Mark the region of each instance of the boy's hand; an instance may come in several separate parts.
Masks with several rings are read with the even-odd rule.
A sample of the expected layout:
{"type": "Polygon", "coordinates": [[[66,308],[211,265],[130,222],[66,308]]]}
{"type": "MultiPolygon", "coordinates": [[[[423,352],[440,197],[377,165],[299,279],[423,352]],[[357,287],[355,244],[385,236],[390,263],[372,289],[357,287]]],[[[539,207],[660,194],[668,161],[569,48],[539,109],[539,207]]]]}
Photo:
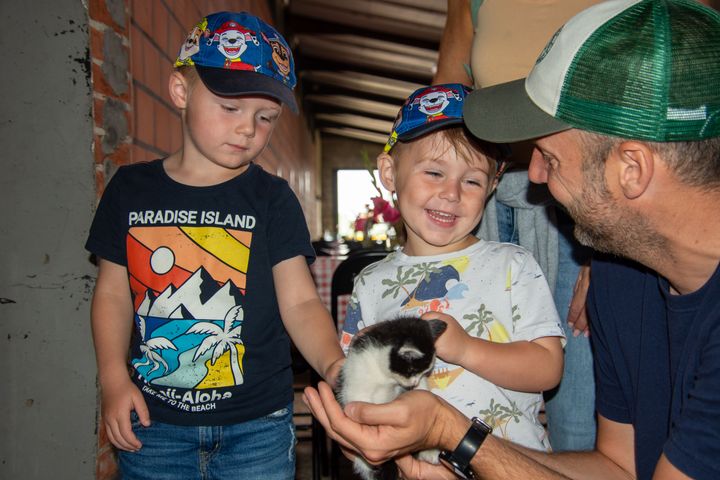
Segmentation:
{"type": "Polygon", "coordinates": [[[457,365],[463,365],[463,359],[468,343],[471,338],[463,328],[452,316],[437,312],[428,312],[420,317],[424,320],[437,319],[447,323],[447,328],[435,342],[436,353],[438,357],[447,362],[457,365]]]}
{"type": "Polygon", "coordinates": [[[332,363],[327,369],[325,373],[324,379],[333,389],[336,387],[337,379],[339,375],[341,368],[345,361],[345,357],[343,356],[332,363]]]}
{"type": "Polygon", "coordinates": [[[130,413],[134,410],[139,417],[141,424],[146,427],[150,426],[150,418],[148,409],[142,394],[138,388],[129,379],[102,386],[102,415],[108,438],[116,448],[129,452],[138,451],[143,445],[131,430],[130,413]]]}

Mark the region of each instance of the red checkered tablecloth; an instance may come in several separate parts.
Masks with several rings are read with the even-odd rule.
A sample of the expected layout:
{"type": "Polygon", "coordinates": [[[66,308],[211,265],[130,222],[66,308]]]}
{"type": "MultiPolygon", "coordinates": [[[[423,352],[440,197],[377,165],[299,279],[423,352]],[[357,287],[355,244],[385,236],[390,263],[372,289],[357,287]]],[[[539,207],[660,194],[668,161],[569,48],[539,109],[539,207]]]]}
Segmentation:
{"type": "MultiPolygon", "coordinates": [[[[331,310],[331,286],[332,276],[337,266],[347,257],[343,256],[317,256],[315,262],[310,267],[320,297],[323,303],[330,312],[331,310]]],[[[345,316],[348,302],[350,295],[343,295],[338,298],[338,330],[341,331],[345,316]]]]}

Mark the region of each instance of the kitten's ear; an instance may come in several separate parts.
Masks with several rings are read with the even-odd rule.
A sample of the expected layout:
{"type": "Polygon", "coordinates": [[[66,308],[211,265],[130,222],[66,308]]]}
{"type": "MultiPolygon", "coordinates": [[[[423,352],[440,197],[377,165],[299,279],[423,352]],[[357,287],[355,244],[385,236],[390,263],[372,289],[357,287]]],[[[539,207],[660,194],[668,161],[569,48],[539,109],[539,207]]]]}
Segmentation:
{"type": "Polygon", "coordinates": [[[432,338],[435,340],[447,329],[447,325],[444,321],[437,319],[431,319],[426,321],[430,328],[432,338]]]}
{"type": "Polygon", "coordinates": [[[403,344],[398,351],[398,355],[402,358],[408,359],[409,360],[413,360],[418,359],[423,357],[424,355],[420,350],[407,344],[403,344]]]}

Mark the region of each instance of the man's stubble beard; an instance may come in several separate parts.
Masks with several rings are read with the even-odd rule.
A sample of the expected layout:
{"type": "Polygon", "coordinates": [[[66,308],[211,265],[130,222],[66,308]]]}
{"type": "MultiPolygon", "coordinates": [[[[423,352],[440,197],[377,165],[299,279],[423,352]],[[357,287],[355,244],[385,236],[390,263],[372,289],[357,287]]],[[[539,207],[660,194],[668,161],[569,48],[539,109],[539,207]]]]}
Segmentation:
{"type": "Polygon", "coordinates": [[[604,183],[604,178],[593,178],[585,173],[583,190],[579,200],[574,200],[566,209],[575,222],[574,234],[579,243],[599,251],[617,255],[645,263],[649,260],[651,264],[656,262],[659,255],[667,255],[667,240],[654,229],[648,220],[639,213],[619,204],[614,199],[604,183]]]}

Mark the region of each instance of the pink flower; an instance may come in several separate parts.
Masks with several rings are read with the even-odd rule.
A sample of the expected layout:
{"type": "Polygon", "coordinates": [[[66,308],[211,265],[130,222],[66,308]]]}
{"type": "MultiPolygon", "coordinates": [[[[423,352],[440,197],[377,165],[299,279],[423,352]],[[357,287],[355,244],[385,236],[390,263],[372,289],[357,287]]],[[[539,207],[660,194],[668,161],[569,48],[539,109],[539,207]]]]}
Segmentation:
{"type": "Polygon", "coordinates": [[[379,217],[382,217],[382,221],[390,223],[394,223],[400,219],[400,214],[398,210],[390,205],[386,200],[381,197],[372,197],[373,205],[373,216],[376,222],[379,221],[379,217]]]}
{"type": "Polygon", "coordinates": [[[355,221],[354,223],[354,227],[355,231],[364,231],[366,227],[367,223],[367,219],[360,216],[358,216],[355,221]]]}
{"type": "Polygon", "coordinates": [[[389,205],[388,202],[381,197],[377,196],[372,198],[373,206],[373,214],[376,216],[381,215],[383,212],[387,207],[389,205]]]}
{"type": "Polygon", "coordinates": [[[383,213],[383,217],[386,222],[391,223],[395,223],[400,220],[401,216],[399,210],[389,205],[383,213]]]}

